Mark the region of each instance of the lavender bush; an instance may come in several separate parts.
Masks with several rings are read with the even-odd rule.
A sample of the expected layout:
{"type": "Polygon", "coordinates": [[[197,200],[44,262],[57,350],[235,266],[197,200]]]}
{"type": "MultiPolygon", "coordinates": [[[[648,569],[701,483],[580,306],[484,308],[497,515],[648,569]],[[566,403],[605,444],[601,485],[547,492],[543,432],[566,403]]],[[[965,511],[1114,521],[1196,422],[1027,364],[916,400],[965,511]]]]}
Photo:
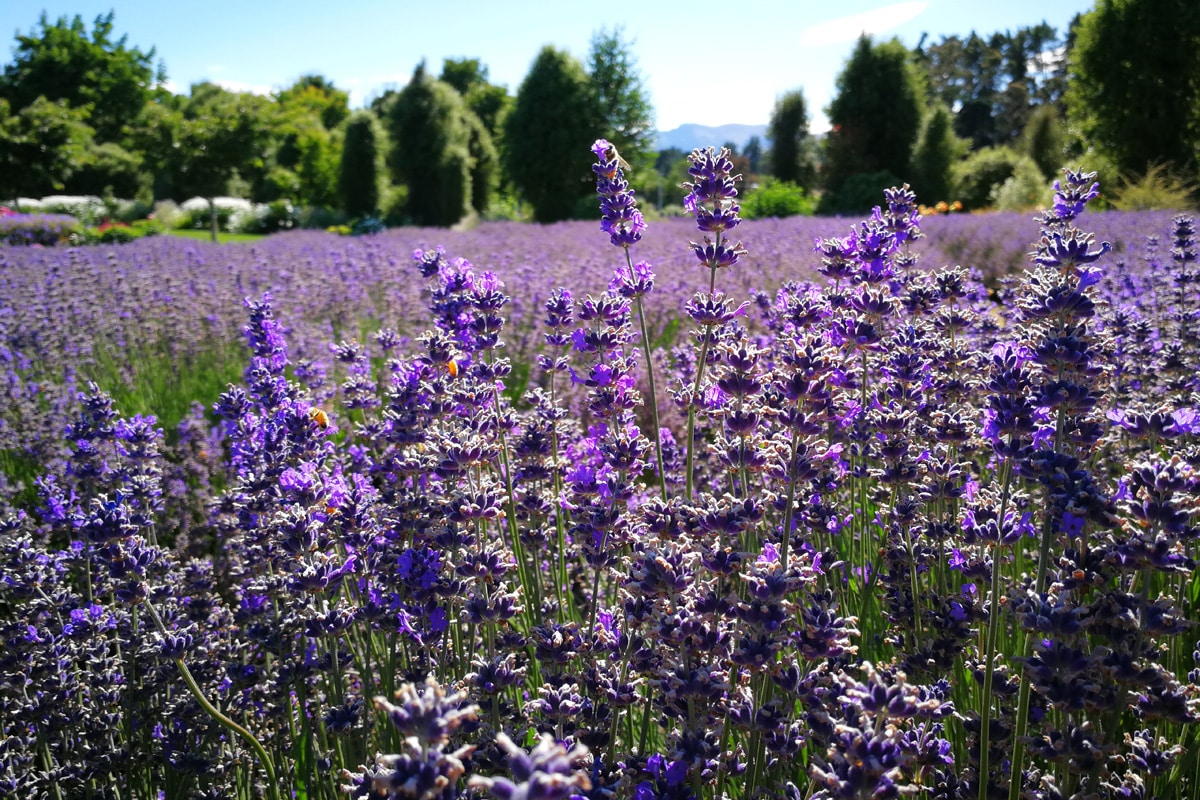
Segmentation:
{"type": "Polygon", "coordinates": [[[64,241],[79,228],[76,218],[60,214],[32,214],[10,213],[0,215],[0,244],[12,246],[27,246],[31,245],[52,246],[64,241]]]}
{"type": "Polygon", "coordinates": [[[1194,541],[1198,531],[1197,247],[1191,218],[1080,216],[1096,189],[1089,175],[1065,174],[1020,276],[946,265],[926,226],[953,243],[956,218],[922,223],[908,189],[891,189],[873,215],[830,236],[796,221],[743,224],[726,152],[695,151],[685,201],[694,227],[650,237],[615,148],[601,140],[593,149],[603,235],[584,251],[573,225],[542,229],[536,249],[507,226],[444,236],[448,249],[421,242],[407,264],[391,255],[398,233],[350,243],[300,234],[280,236],[277,254],[155,242],[18,263],[3,253],[0,274],[26,301],[3,318],[12,410],[3,436],[13,487],[0,534],[1,787],[15,797],[589,798],[1200,797],[1196,725],[1200,669],[1194,541]],[[187,408],[168,426],[113,399],[153,402],[135,388],[165,370],[197,392],[220,387],[211,408],[187,408]],[[104,291],[86,298],[67,289],[66,274],[84,274],[104,291]],[[241,327],[242,356],[229,352],[230,326],[241,327]],[[486,268],[456,256],[477,244],[486,268]],[[802,249],[781,230],[810,232],[802,249]]]}

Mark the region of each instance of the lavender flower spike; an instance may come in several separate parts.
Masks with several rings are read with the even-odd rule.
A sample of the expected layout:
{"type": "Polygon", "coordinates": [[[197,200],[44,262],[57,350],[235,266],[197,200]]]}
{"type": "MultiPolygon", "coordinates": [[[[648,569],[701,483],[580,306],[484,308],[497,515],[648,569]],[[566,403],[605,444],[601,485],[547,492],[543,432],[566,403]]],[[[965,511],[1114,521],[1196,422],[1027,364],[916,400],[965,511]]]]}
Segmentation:
{"type": "Polygon", "coordinates": [[[624,171],[630,167],[620,156],[615,146],[604,139],[598,139],[591,149],[600,161],[591,167],[597,178],[597,193],[601,198],[602,230],[609,234],[613,245],[627,248],[641,239],[646,226],[643,216],[637,208],[633,192],[624,176],[624,171]]]}

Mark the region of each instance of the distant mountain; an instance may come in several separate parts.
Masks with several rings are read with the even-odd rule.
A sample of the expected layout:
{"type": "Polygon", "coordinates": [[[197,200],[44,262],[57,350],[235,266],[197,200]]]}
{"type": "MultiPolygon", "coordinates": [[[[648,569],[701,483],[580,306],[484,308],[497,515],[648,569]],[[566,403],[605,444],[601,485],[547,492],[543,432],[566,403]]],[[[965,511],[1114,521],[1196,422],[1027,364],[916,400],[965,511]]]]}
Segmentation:
{"type": "Polygon", "coordinates": [[[742,149],[752,136],[759,136],[766,145],[767,125],[728,124],[719,126],[707,126],[695,124],[685,124],[669,131],[658,131],[655,147],[659,150],[675,147],[686,152],[708,146],[719,147],[727,142],[734,142],[742,149]]]}

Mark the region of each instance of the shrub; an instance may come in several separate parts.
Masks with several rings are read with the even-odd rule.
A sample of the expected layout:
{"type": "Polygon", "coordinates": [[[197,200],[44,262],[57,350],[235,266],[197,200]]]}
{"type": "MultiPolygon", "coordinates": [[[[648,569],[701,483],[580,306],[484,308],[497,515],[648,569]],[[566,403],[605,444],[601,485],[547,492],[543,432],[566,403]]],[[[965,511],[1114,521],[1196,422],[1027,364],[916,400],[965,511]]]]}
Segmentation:
{"type": "Polygon", "coordinates": [[[53,246],[66,239],[78,228],[78,220],[72,216],[59,214],[32,214],[14,213],[0,216],[0,243],[16,246],[32,245],[53,246]]]}
{"type": "MultiPolygon", "coordinates": [[[[228,232],[240,230],[247,217],[252,217],[254,213],[254,205],[248,200],[232,197],[217,197],[212,199],[217,215],[218,229],[228,232]]],[[[181,226],[206,231],[211,226],[210,205],[208,198],[194,197],[184,202],[181,207],[186,214],[181,226]]]]}
{"type": "Polygon", "coordinates": [[[113,200],[110,216],[118,221],[130,224],[140,219],[144,219],[153,212],[155,205],[149,197],[130,200],[113,200]]]}
{"type": "Polygon", "coordinates": [[[302,189],[300,177],[293,171],[283,167],[275,166],[257,182],[253,195],[257,199],[269,202],[280,199],[298,197],[302,189]]]}
{"type": "Polygon", "coordinates": [[[953,128],[953,118],[949,110],[939,103],[925,118],[912,158],[913,188],[919,199],[927,203],[935,203],[949,200],[953,165],[966,153],[967,143],[955,135],[953,128]]]}
{"type": "Polygon", "coordinates": [[[276,200],[268,204],[258,204],[254,206],[252,212],[240,218],[240,225],[234,230],[240,233],[269,234],[294,228],[299,225],[299,215],[297,210],[288,200],[276,200]]]}
{"type": "Polygon", "coordinates": [[[485,220],[494,221],[494,220],[529,221],[529,210],[520,204],[519,199],[509,194],[500,194],[493,197],[487,209],[482,215],[485,220]]]}
{"type": "Polygon", "coordinates": [[[903,183],[892,173],[885,170],[879,172],[855,174],[849,177],[837,192],[825,194],[821,199],[817,213],[826,214],[856,214],[865,213],[879,203],[879,199],[885,189],[903,183]]]}
{"type": "Polygon", "coordinates": [[[755,219],[771,217],[780,218],[802,215],[811,217],[815,208],[815,201],[803,188],[793,182],[765,179],[760,187],[748,192],[742,204],[742,216],[747,219],[755,219]]]}
{"type": "Polygon", "coordinates": [[[952,171],[953,196],[961,202],[967,210],[975,210],[989,207],[994,192],[1015,174],[1019,161],[1029,158],[1010,149],[1001,147],[993,147],[976,151],[964,161],[955,165],[952,171]]]}
{"type": "Polygon", "coordinates": [[[385,224],[391,227],[411,224],[411,219],[408,215],[407,211],[408,189],[405,185],[389,184],[383,188],[380,199],[380,206],[385,224]]]}
{"type": "Polygon", "coordinates": [[[168,200],[163,200],[154,203],[152,214],[153,220],[160,224],[163,228],[172,229],[185,226],[183,218],[185,214],[174,201],[168,200]]]}
{"type": "Polygon", "coordinates": [[[1018,162],[1013,175],[993,191],[991,202],[1000,211],[1024,211],[1034,208],[1047,206],[1054,199],[1050,184],[1043,175],[1037,164],[1031,158],[1024,158],[1018,162]]]}
{"type": "Polygon", "coordinates": [[[1056,175],[1064,160],[1064,135],[1057,109],[1052,105],[1042,105],[1031,115],[1023,131],[1020,145],[1025,153],[1035,162],[1045,178],[1050,179],[1056,175]]]}
{"type": "Polygon", "coordinates": [[[1187,209],[1195,207],[1196,185],[1185,178],[1173,173],[1162,165],[1151,165],[1142,177],[1127,177],[1111,199],[1111,203],[1117,210],[1130,211],[1170,209],[1187,209]]]}
{"type": "Polygon", "coordinates": [[[379,234],[386,230],[386,227],[382,221],[376,217],[370,216],[356,221],[350,227],[350,233],[355,236],[372,235],[379,234]]]}
{"type": "Polygon", "coordinates": [[[70,234],[68,241],[71,246],[80,246],[129,243],[138,239],[160,234],[164,228],[154,220],[140,220],[130,224],[115,222],[107,222],[95,227],[82,227],[70,234]]]}
{"type": "Polygon", "coordinates": [[[344,212],[321,206],[309,206],[299,209],[297,216],[297,227],[304,229],[313,229],[324,230],[330,227],[348,224],[349,219],[344,212]]]}

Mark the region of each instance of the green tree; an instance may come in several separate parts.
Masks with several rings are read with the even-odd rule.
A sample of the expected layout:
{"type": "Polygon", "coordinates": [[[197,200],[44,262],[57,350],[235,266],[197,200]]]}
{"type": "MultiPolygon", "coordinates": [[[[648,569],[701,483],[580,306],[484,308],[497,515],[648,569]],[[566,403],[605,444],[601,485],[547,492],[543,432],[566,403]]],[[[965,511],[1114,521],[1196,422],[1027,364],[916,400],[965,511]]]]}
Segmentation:
{"type": "Polygon", "coordinates": [[[246,93],[233,93],[211,83],[193,85],[190,97],[179,123],[173,159],[175,172],[174,187],[179,196],[200,196],[209,200],[213,241],[217,239],[217,218],[214,199],[228,191],[231,180],[237,177],[252,182],[267,170],[266,151],[269,133],[273,125],[275,108],[269,99],[246,93]]]}
{"type": "Polygon", "coordinates": [[[503,155],[505,170],[523,198],[532,205],[534,220],[545,223],[570,218],[579,201],[593,193],[590,145],[603,134],[603,121],[595,100],[595,94],[582,66],[568,54],[547,46],[540,52],[520,87],[513,108],[504,121],[505,146],[503,155]]]}
{"type": "Polygon", "coordinates": [[[860,39],[837,81],[837,93],[827,111],[832,127],[826,141],[826,193],[823,198],[822,212],[858,212],[867,210],[859,207],[840,207],[837,197],[842,187],[854,174],[877,174],[885,172],[904,178],[910,175],[911,157],[920,129],[925,92],[920,73],[910,60],[908,52],[897,39],[875,45],[865,34],[860,39]]]}
{"type": "Polygon", "coordinates": [[[1123,173],[1141,175],[1153,164],[1166,165],[1195,178],[1200,147],[1200,5],[1191,0],[1099,0],[1095,9],[1081,19],[1071,60],[1071,79],[1068,91],[1070,117],[1086,140],[1114,162],[1123,173]]]}
{"type": "Polygon", "coordinates": [[[353,115],[347,124],[340,165],[338,187],[342,207],[350,217],[362,217],[375,214],[379,207],[379,145],[381,137],[377,129],[379,124],[373,113],[361,111],[353,115]]]}
{"type": "Polygon", "coordinates": [[[163,92],[146,104],[131,125],[129,140],[130,149],[141,156],[144,168],[150,175],[153,196],[157,198],[178,197],[175,187],[178,135],[183,119],[183,111],[188,98],[163,92]]]}
{"type": "Polygon", "coordinates": [[[68,193],[75,194],[129,198],[137,196],[150,187],[151,177],[144,171],[141,157],[114,142],[98,142],[93,139],[87,142],[79,165],[64,187],[68,193]]]}
{"type": "Polygon", "coordinates": [[[633,178],[648,166],[654,155],[654,142],[656,135],[653,106],[631,51],[632,43],[623,40],[623,29],[619,27],[612,30],[602,29],[592,36],[588,61],[588,76],[596,96],[603,134],[618,150],[623,158],[634,167],[633,178]]]}
{"type": "Polygon", "coordinates": [[[334,130],[350,115],[348,93],[335,87],[333,83],[321,75],[311,74],[301,77],[291,86],[278,93],[276,99],[286,116],[310,116],[318,120],[326,130],[334,130]]]}
{"type": "MultiPolygon", "coordinates": [[[[485,169],[489,174],[487,185],[494,185],[498,171],[494,146],[501,135],[500,120],[513,101],[505,87],[491,84],[488,80],[488,68],[477,59],[445,59],[440,79],[454,87],[462,97],[468,109],[477,116],[491,139],[491,147],[484,147],[479,137],[473,137],[472,151],[473,157],[489,164],[485,169]]],[[[473,187],[474,194],[482,187],[473,187]]]]}
{"type": "Polygon", "coordinates": [[[966,153],[967,143],[954,134],[952,113],[939,102],[926,115],[913,155],[911,184],[920,201],[930,205],[943,200],[950,202],[952,170],[953,165],[966,153]]]}
{"type": "Polygon", "coordinates": [[[33,104],[38,97],[86,111],[85,120],[94,130],[96,138],[103,142],[118,140],[127,122],[136,117],[150,96],[153,84],[166,80],[160,66],[157,76],[151,66],[155,53],[153,48],[147,52],[126,46],[126,36],[113,40],[113,17],[111,13],[96,17],[90,34],[79,15],[69,21],[65,16],[51,24],[44,12],[39,19],[40,30],[18,36],[13,61],[5,66],[0,82],[0,98],[6,99],[15,113],[33,104]]]}
{"type": "Polygon", "coordinates": [[[84,110],[72,108],[64,102],[55,102],[39,97],[14,115],[5,100],[0,99],[0,184],[5,195],[38,197],[64,190],[68,182],[81,166],[94,131],[86,124],[84,110]]]}
{"type": "Polygon", "coordinates": [[[748,140],[744,149],[743,154],[746,158],[749,164],[749,173],[756,174],[762,172],[764,157],[762,142],[759,136],[755,135],[748,140]]]}
{"type": "Polygon", "coordinates": [[[464,58],[458,59],[448,58],[443,61],[442,72],[438,79],[452,86],[464,98],[475,86],[488,85],[489,69],[478,58],[464,58]]]}
{"type": "Polygon", "coordinates": [[[400,92],[391,106],[388,124],[393,145],[390,162],[396,180],[408,187],[408,214],[417,224],[447,226],[456,223],[467,213],[471,196],[471,169],[473,165],[470,153],[471,128],[467,120],[468,112],[459,93],[447,83],[430,78],[422,61],[417,67],[407,86],[400,92]]]}
{"type": "Polygon", "coordinates": [[[815,146],[808,130],[809,121],[806,102],[802,91],[795,90],[786,93],[776,101],[768,127],[768,137],[771,141],[770,161],[771,173],[777,180],[793,184],[810,191],[816,183],[815,146]]]}
{"type": "Polygon", "coordinates": [[[1036,163],[1043,176],[1048,179],[1056,175],[1065,160],[1065,138],[1057,109],[1052,105],[1043,105],[1036,108],[1027,122],[1020,141],[1020,149],[1036,163]]]}
{"type": "Polygon", "coordinates": [[[469,111],[464,115],[469,131],[468,151],[470,155],[470,204],[473,209],[481,214],[487,212],[499,179],[499,156],[489,132],[478,116],[469,111]]]}

